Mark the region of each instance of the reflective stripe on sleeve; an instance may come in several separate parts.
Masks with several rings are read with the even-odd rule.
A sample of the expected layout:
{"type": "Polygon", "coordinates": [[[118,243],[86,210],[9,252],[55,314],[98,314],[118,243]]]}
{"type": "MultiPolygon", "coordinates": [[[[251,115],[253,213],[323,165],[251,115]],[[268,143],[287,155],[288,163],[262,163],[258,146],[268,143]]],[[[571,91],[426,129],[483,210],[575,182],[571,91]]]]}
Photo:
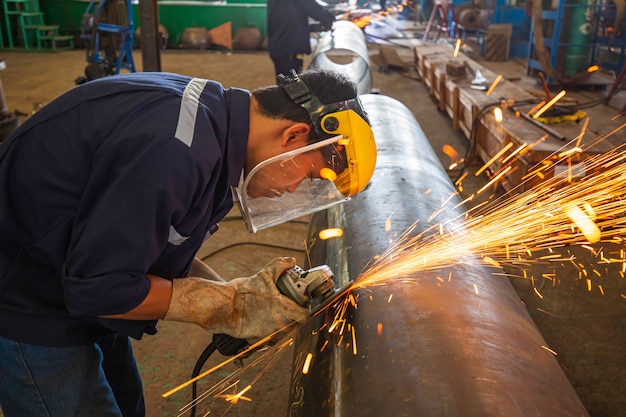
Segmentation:
{"type": "Polygon", "coordinates": [[[192,145],[200,94],[201,95],[208,81],[205,79],[193,78],[185,88],[181,102],[177,127],[175,137],[190,147],[192,145]]]}
{"type": "Polygon", "coordinates": [[[188,237],[183,236],[172,226],[170,226],[170,228],[168,240],[169,243],[177,246],[180,245],[185,242],[188,238],[188,237]]]}

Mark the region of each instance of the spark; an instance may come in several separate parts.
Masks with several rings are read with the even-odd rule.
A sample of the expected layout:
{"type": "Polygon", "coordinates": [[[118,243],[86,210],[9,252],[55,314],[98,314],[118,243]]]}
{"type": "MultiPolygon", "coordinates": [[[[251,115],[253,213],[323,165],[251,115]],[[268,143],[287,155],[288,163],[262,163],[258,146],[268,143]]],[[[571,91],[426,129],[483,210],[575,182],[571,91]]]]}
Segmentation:
{"type": "Polygon", "coordinates": [[[456,41],[454,50],[453,57],[457,57],[459,53],[461,46],[462,41],[459,37],[456,41]]]}
{"type": "Polygon", "coordinates": [[[251,399],[247,397],[245,397],[242,395],[252,388],[252,386],[248,384],[243,390],[236,394],[232,395],[227,395],[225,396],[225,400],[234,404],[237,404],[238,401],[241,400],[251,401],[251,399]]]}
{"type": "MultiPolygon", "coordinates": [[[[626,231],[626,225],[623,220],[626,210],[623,202],[626,198],[626,169],[621,164],[609,165],[610,160],[625,156],[625,145],[621,145],[608,153],[590,156],[586,161],[586,173],[579,181],[568,183],[564,178],[548,177],[538,185],[523,191],[516,190],[481,207],[469,210],[456,218],[462,226],[454,227],[455,219],[447,220],[442,235],[440,223],[432,224],[419,234],[405,233],[367,268],[357,280],[364,287],[422,272],[439,270],[455,262],[471,262],[465,259],[459,260],[459,253],[470,254],[481,254],[480,263],[489,259],[501,266],[516,266],[517,262],[531,258],[534,251],[546,250],[553,247],[572,245],[591,248],[590,243],[614,240],[613,236],[623,235],[626,231]]],[[[626,259],[622,256],[619,262],[626,272],[626,259]]],[[[546,169],[543,163],[539,169],[546,169]]]]}
{"type": "Polygon", "coordinates": [[[537,310],[545,314],[549,315],[553,317],[559,317],[557,316],[556,315],[545,310],[540,308],[537,308],[537,310]]]}
{"type": "Polygon", "coordinates": [[[541,347],[551,353],[555,356],[557,356],[557,353],[553,350],[544,345],[541,345],[541,347]]]}
{"type": "Polygon", "coordinates": [[[486,96],[489,96],[493,91],[502,79],[503,78],[501,74],[498,74],[498,75],[486,92],[486,96]]]}
{"type": "Polygon", "coordinates": [[[508,166],[497,175],[495,176],[478,191],[479,194],[489,188],[503,177],[507,175],[512,168],[511,166],[508,166]]]}
{"type": "Polygon", "coordinates": [[[302,369],[302,373],[304,374],[308,374],[313,355],[312,353],[308,353],[306,357],[305,362],[302,369]]]}
{"type": "Polygon", "coordinates": [[[535,119],[539,117],[557,103],[560,99],[566,95],[566,92],[567,91],[563,90],[560,92],[547,103],[542,107],[535,113],[531,116],[535,119]]]}
{"type": "Polygon", "coordinates": [[[591,243],[595,243],[599,241],[601,236],[601,232],[597,226],[590,217],[585,214],[575,203],[570,202],[565,204],[564,205],[564,210],[567,215],[583,232],[585,236],[591,243]]]}
{"type": "Polygon", "coordinates": [[[576,140],[575,148],[579,148],[581,145],[582,140],[586,132],[590,119],[589,117],[586,117],[583,123],[579,136],[575,138],[576,140]]]}
{"type": "Polygon", "coordinates": [[[513,142],[509,142],[498,152],[488,161],[480,168],[476,171],[475,176],[478,176],[477,177],[494,162],[498,159],[509,149],[513,146],[513,142]]]}
{"type": "Polygon", "coordinates": [[[501,123],[504,119],[504,117],[502,109],[499,107],[495,107],[493,110],[495,120],[497,123],[501,123]]]}
{"type": "Polygon", "coordinates": [[[343,236],[343,229],[339,228],[326,228],[328,229],[321,230],[319,233],[319,238],[323,240],[327,240],[329,239],[343,236]]]}

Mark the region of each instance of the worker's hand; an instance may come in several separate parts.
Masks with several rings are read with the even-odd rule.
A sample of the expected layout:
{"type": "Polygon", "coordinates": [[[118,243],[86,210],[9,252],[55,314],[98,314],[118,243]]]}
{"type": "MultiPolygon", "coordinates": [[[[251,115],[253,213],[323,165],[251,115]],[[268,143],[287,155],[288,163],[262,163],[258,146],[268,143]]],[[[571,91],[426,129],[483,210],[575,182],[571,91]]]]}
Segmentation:
{"type": "Polygon", "coordinates": [[[278,291],[275,282],[284,271],[296,265],[295,258],[276,258],[256,274],[250,277],[236,278],[224,284],[194,277],[174,280],[170,304],[164,319],[169,320],[195,323],[214,333],[224,333],[234,337],[243,339],[264,337],[282,328],[291,323],[306,318],[308,311],[278,291]]]}

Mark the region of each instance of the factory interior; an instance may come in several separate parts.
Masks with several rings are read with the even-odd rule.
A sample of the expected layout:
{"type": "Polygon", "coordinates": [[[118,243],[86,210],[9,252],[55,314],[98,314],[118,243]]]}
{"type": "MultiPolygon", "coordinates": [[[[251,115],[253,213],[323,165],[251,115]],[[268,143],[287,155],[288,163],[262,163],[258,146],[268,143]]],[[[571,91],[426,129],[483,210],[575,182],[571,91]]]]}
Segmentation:
{"type": "MultiPolygon", "coordinates": [[[[213,353],[203,365],[199,359],[212,340],[212,334],[192,324],[160,321],[157,334],[132,341],[144,385],[147,416],[268,416],[626,417],[626,135],[624,86],[626,41],[624,0],[504,0],[338,1],[319,2],[337,16],[333,32],[311,31],[312,54],[305,56],[305,68],[325,67],[353,77],[371,120],[379,157],[371,187],[339,206],[250,234],[236,205],[221,223],[219,232],[205,241],[198,256],[226,280],[254,274],[275,256],[294,256],[304,268],[327,264],[335,275],[337,289],[350,280],[359,285],[341,297],[345,306],[339,331],[327,320],[341,308],[336,303],[322,307],[311,319],[267,346],[239,358],[213,353]],[[343,236],[321,241],[319,230],[342,229],[343,236]],[[311,361],[309,370],[303,371],[304,356],[311,361]],[[199,400],[194,410],[188,406],[193,397],[199,400]],[[191,385],[191,376],[205,375],[191,385]]],[[[274,83],[274,70],[266,48],[266,0],[168,1],[0,0],[0,141],[59,95],[95,78],[137,71],[164,71],[215,80],[226,86],[252,90],[274,83]],[[113,3],[116,13],[98,15],[113,3]],[[86,29],[84,15],[94,18],[86,29]]]]}

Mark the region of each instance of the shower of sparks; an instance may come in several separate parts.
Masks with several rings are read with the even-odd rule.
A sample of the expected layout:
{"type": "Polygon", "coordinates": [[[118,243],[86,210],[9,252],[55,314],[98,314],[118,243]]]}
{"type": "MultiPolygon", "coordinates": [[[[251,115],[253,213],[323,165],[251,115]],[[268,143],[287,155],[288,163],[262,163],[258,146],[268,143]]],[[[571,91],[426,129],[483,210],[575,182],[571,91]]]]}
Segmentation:
{"type": "MultiPolygon", "coordinates": [[[[477,207],[451,219],[434,224],[438,215],[445,212],[446,207],[442,207],[430,218],[431,224],[426,230],[416,235],[412,232],[416,227],[410,228],[369,267],[357,281],[363,287],[379,284],[390,280],[413,275],[417,272],[436,271],[455,263],[477,263],[473,258],[459,258],[459,253],[477,255],[478,261],[495,267],[515,267],[530,261],[534,252],[569,245],[581,246],[596,242],[607,242],[623,244],[623,236],[626,232],[626,186],[626,166],[617,162],[626,159],[626,145],[621,145],[607,153],[591,156],[584,160],[584,175],[577,181],[568,182],[568,175],[549,176],[550,171],[558,164],[566,162],[572,155],[566,154],[548,164],[541,164],[534,168],[532,177],[544,178],[539,184],[524,191],[514,190],[489,204],[477,207]]],[[[604,260],[603,262],[625,264],[624,256],[604,260]]],[[[561,255],[553,254],[551,258],[533,262],[555,262],[561,255]]],[[[497,158],[491,160],[482,167],[481,171],[501,157],[504,152],[499,152],[497,158]]],[[[493,177],[511,169],[511,165],[502,167],[493,177]]],[[[577,265],[586,274],[593,272],[586,270],[584,265],[577,265]]]]}

